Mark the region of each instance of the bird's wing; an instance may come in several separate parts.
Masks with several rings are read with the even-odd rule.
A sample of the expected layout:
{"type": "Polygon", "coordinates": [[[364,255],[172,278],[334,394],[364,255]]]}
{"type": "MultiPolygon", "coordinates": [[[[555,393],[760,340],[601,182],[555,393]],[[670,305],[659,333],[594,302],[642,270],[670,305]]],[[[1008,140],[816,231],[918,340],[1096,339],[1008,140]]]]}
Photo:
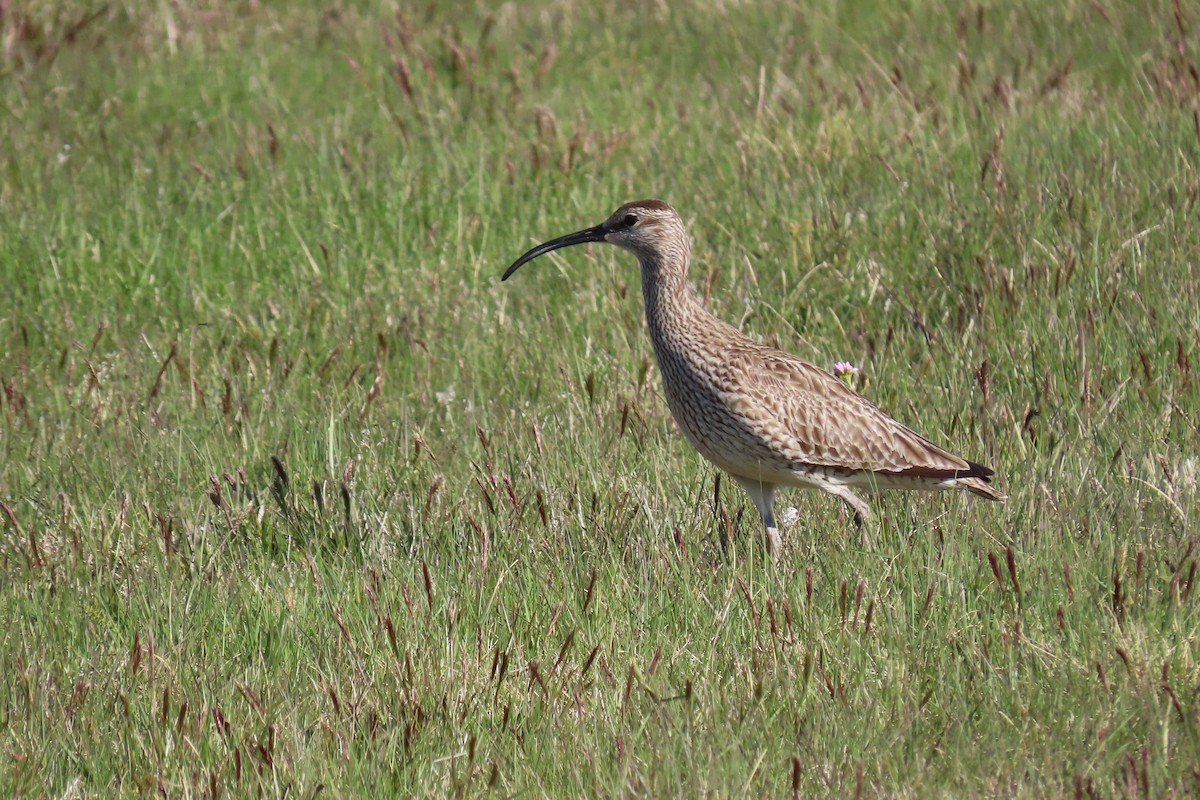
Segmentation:
{"type": "Polygon", "coordinates": [[[732,366],[737,373],[757,375],[750,391],[740,391],[739,411],[759,435],[774,440],[801,464],[926,477],[989,477],[991,470],[956,456],[885,414],[834,375],[781,351],[759,345],[731,355],[744,363],[732,366]]]}

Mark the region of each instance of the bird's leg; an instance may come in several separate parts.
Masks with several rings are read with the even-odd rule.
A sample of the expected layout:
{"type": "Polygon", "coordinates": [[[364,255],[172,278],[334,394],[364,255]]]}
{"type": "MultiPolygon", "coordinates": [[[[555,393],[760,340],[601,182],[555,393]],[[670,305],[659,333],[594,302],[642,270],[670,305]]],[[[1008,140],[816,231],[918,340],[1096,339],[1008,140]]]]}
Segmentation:
{"type": "Polygon", "coordinates": [[[852,511],[854,515],[854,522],[857,529],[861,530],[866,519],[870,517],[870,509],[868,504],[844,486],[830,485],[824,487],[827,491],[843,500],[852,511]]]}
{"type": "Polygon", "coordinates": [[[782,538],[776,524],[773,513],[773,498],[776,487],[771,484],[766,484],[759,481],[735,477],[735,479],[751,499],[759,512],[764,528],[765,545],[768,555],[774,560],[778,560],[782,545],[782,538]]]}
{"type": "Polygon", "coordinates": [[[777,561],[780,555],[782,544],[782,538],[775,521],[770,501],[769,500],[765,513],[760,508],[760,513],[764,528],[764,540],[767,553],[773,560],[777,561]]]}

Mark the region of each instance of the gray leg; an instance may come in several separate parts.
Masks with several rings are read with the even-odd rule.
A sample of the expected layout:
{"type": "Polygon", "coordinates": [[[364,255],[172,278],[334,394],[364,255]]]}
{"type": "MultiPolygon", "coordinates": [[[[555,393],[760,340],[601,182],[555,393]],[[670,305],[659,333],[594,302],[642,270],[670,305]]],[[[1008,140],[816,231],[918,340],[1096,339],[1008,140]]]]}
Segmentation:
{"type": "Polygon", "coordinates": [[[735,477],[735,479],[751,499],[759,512],[764,527],[765,543],[768,554],[772,559],[777,560],[781,549],[782,541],[781,536],[777,528],[773,513],[773,498],[776,487],[771,484],[767,484],[754,480],[735,477]]]}
{"type": "Polygon", "coordinates": [[[821,488],[843,500],[854,513],[855,526],[861,529],[866,518],[870,517],[870,510],[867,503],[850,491],[847,487],[835,485],[825,485],[821,488]]]}

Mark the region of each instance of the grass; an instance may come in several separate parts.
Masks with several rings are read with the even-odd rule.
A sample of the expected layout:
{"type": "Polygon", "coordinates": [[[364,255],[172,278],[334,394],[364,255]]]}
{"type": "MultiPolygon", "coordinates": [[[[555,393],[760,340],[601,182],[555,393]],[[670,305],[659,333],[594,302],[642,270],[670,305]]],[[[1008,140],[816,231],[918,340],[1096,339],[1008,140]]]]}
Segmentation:
{"type": "Polygon", "coordinates": [[[40,4],[0,15],[0,441],[2,793],[8,796],[664,796],[1141,797],[1200,793],[1197,551],[1200,339],[1196,13],[1183,7],[1073,1],[1053,5],[682,3],[435,4],[376,13],[347,4],[40,4]],[[682,442],[660,397],[630,258],[599,247],[541,260],[502,286],[497,275],[532,243],[602,220],[622,200],[653,196],[669,200],[692,222],[695,284],[720,316],[819,365],[849,358],[864,369],[867,396],[936,440],[994,467],[1012,499],[999,507],[962,497],[890,495],[877,501],[872,543],[864,545],[835,500],[788,494],[799,513],[780,565],[765,561],[753,507],[682,442]]]}

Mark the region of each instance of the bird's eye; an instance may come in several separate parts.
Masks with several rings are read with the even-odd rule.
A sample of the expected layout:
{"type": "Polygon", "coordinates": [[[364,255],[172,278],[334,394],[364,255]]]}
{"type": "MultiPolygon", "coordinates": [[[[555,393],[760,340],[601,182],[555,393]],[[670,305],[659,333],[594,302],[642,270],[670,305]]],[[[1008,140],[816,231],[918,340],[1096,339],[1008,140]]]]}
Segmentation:
{"type": "Polygon", "coordinates": [[[639,220],[637,216],[633,214],[629,214],[624,217],[623,222],[624,226],[628,228],[632,228],[637,224],[639,220]]]}

